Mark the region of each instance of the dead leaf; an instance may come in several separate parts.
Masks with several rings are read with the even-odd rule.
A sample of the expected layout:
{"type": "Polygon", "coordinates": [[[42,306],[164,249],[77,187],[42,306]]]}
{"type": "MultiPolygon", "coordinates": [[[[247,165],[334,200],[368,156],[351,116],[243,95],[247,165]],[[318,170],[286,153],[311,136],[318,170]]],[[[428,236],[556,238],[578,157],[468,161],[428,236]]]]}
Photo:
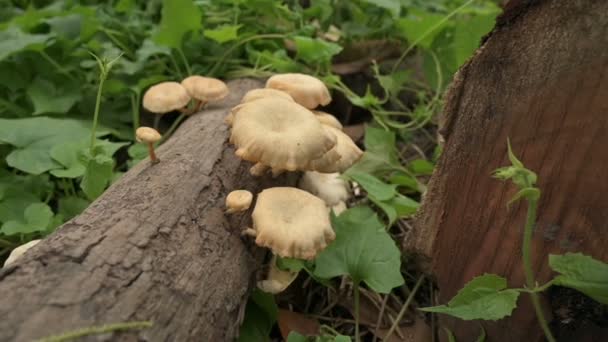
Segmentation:
{"type": "Polygon", "coordinates": [[[291,331],[295,331],[305,336],[315,336],[319,334],[319,330],[320,324],[315,320],[313,320],[300,313],[294,312],[287,310],[283,309],[279,309],[277,321],[282,337],[286,340],[288,336],[291,331]]]}

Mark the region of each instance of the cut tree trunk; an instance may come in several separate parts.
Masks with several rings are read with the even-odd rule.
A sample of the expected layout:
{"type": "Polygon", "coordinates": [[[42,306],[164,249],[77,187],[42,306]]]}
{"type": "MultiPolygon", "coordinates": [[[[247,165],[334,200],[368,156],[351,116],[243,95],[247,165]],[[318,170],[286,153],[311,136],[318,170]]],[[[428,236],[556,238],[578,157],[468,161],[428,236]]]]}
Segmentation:
{"type": "Polygon", "coordinates": [[[253,274],[259,267],[260,253],[252,252],[240,237],[240,229],[249,223],[249,212],[224,216],[224,200],[227,193],[239,187],[257,193],[264,186],[293,183],[286,179],[252,178],[247,171],[250,165],[239,160],[227,143],[228,129],[223,121],[228,109],[237,103],[246,90],[263,86],[258,81],[240,80],[229,84],[231,95],[222,104],[191,117],[177,131],[157,152],[161,162],[152,166],[147,158],[130,170],[79,216],[68,222],[28,252],[18,261],[0,272],[0,291],[2,298],[0,309],[0,341],[27,341],[80,328],[127,321],[153,321],[153,326],[145,330],[114,334],[109,340],[184,341],[231,341],[236,336],[250,285],[254,284],[253,274]]]}
{"type": "MultiPolygon", "coordinates": [[[[533,244],[533,268],[540,285],[552,277],[547,255],[579,251],[608,262],[608,155],[608,1],[581,0],[510,1],[495,28],[472,59],[458,72],[446,98],[444,135],[446,144],[410,238],[405,243],[405,248],[428,257],[440,294],[438,303],[445,304],[472,278],[487,272],[507,277],[510,287],[521,287],[525,284],[521,255],[522,235],[527,205],[522,201],[507,209],[506,204],[516,191],[514,186],[491,177],[492,170],[510,164],[507,158],[507,136],[511,141],[514,152],[527,167],[537,172],[542,193],[533,244]]],[[[522,292],[514,315],[499,321],[483,323],[491,341],[539,341],[543,338],[528,295],[522,292]]],[[[568,322],[557,311],[551,326],[562,341],[608,340],[607,329],[581,319],[573,311],[566,315],[573,319],[568,333],[558,329],[568,322]]],[[[481,332],[478,322],[467,322],[440,315],[441,324],[454,331],[458,341],[474,341],[481,332]]],[[[550,298],[543,296],[547,315],[551,320],[550,298]]]]}

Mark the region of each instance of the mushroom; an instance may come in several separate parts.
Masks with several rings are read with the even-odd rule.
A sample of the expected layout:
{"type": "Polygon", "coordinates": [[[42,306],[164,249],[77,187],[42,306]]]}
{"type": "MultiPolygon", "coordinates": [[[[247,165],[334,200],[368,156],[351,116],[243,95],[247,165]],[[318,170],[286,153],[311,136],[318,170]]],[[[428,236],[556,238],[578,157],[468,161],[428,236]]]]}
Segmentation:
{"type": "Polygon", "coordinates": [[[214,78],[193,75],[182,80],[181,84],[187,91],[191,97],[197,100],[197,104],[192,112],[198,112],[206,103],[214,101],[218,101],[224,98],[229,94],[229,90],[226,84],[221,80],[214,78]]]}
{"type": "Polygon", "coordinates": [[[263,190],[258,196],[255,207],[252,214],[253,228],[246,229],[243,233],[257,237],[255,241],[257,245],[270,248],[274,254],[285,257],[311,260],[331,242],[335,239],[335,234],[331,226],[328,213],[324,202],[319,198],[303,190],[290,187],[275,187],[263,190]]]}
{"type": "Polygon", "coordinates": [[[261,98],[272,97],[281,97],[293,101],[293,98],[287,93],[283,91],[275,89],[267,88],[260,88],[258,89],[254,89],[247,92],[242,98],[241,103],[250,102],[261,98]]]}
{"type": "Polygon", "coordinates": [[[324,173],[344,172],[360,159],[363,153],[359,148],[352,140],[351,138],[340,130],[330,126],[323,125],[325,129],[335,135],[337,139],[335,147],[323,156],[320,158],[310,162],[309,169],[324,173]],[[332,153],[337,153],[340,157],[337,161],[333,159],[332,153]]]}
{"type": "Polygon", "coordinates": [[[267,279],[257,282],[257,287],[263,291],[269,293],[273,294],[277,294],[285,290],[297,277],[299,272],[284,271],[278,268],[276,264],[277,258],[274,254],[271,260],[267,279]]]}
{"type": "Polygon", "coordinates": [[[328,113],[321,111],[314,110],[312,111],[315,115],[315,116],[322,124],[333,127],[342,131],[343,127],[339,120],[334,116],[328,113]]]}
{"type": "Polygon", "coordinates": [[[184,87],[180,83],[174,82],[161,82],[149,88],[145,93],[143,99],[143,107],[147,110],[154,113],[162,114],[176,110],[183,112],[190,101],[190,96],[184,87]]]}
{"type": "Polygon", "coordinates": [[[4,267],[6,267],[10,264],[14,262],[24,254],[25,252],[33,247],[41,241],[40,239],[36,239],[38,240],[33,240],[29,242],[19,246],[12,250],[10,254],[4,263],[4,267]]]}
{"type": "Polygon", "coordinates": [[[310,161],[323,157],[336,143],[336,138],[334,134],[323,126],[310,111],[294,102],[278,97],[269,97],[242,104],[233,109],[233,120],[230,141],[236,148],[235,154],[242,159],[255,163],[259,163],[273,169],[274,174],[284,170],[292,171],[299,170],[305,170],[310,161]]]}
{"type": "Polygon", "coordinates": [[[302,176],[298,183],[298,187],[320,198],[330,207],[346,201],[350,198],[350,188],[347,182],[339,177],[340,173],[323,173],[312,171],[306,171],[302,176]]]}
{"type": "Polygon", "coordinates": [[[230,214],[236,212],[240,212],[249,209],[253,199],[253,194],[246,190],[234,190],[227,195],[225,202],[227,208],[226,213],[230,214]]]}
{"type": "Polygon", "coordinates": [[[136,140],[141,143],[145,143],[148,147],[148,150],[151,162],[153,164],[159,163],[161,161],[157,157],[154,150],[154,144],[160,140],[161,136],[159,132],[152,128],[143,126],[136,129],[136,140]]]}
{"type": "Polygon", "coordinates": [[[313,76],[297,73],[289,73],[285,74],[278,74],[269,78],[266,83],[266,88],[278,89],[287,93],[298,103],[309,109],[313,109],[321,105],[328,105],[331,101],[331,97],[329,91],[323,82],[313,76]]]}

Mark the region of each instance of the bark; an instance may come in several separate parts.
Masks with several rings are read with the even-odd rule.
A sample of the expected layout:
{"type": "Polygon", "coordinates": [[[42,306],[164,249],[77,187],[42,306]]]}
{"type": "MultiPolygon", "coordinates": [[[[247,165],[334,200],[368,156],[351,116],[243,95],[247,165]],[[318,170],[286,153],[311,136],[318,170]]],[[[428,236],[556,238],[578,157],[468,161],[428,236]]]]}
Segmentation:
{"type": "Polygon", "coordinates": [[[193,116],[182,125],[173,137],[158,149],[159,164],[151,165],[148,159],[135,166],[79,216],[65,224],[13,264],[0,272],[0,292],[3,296],[0,312],[0,341],[27,341],[80,328],[127,321],[153,321],[153,328],[111,335],[109,340],[184,341],[231,341],[236,336],[250,285],[254,284],[253,274],[259,267],[259,253],[240,237],[240,229],[249,224],[249,212],[228,217],[224,215],[224,200],[227,193],[238,188],[247,189],[255,193],[267,186],[290,183],[286,177],[276,179],[251,177],[248,172],[249,163],[241,162],[227,142],[228,130],[223,120],[229,108],[238,102],[245,91],[263,85],[257,81],[239,80],[229,84],[232,96],[220,105],[193,116]]]}
{"type": "MultiPolygon", "coordinates": [[[[522,232],[525,220],[526,205],[524,201],[507,209],[506,204],[516,191],[515,187],[490,177],[493,169],[510,164],[507,158],[506,143],[509,136],[515,153],[527,167],[537,172],[542,193],[533,245],[533,264],[537,280],[542,284],[552,276],[547,255],[579,251],[603,261],[608,261],[608,183],[605,179],[608,172],[608,69],[608,2],[589,0],[510,1],[495,28],[472,59],[458,72],[446,98],[444,133],[446,144],[415,226],[405,247],[428,258],[440,291],[439,304],[447,303],[467,281],[484,273],[494,273],[506,277],[511,287],[521,287],[525,284],[521,258],[522,232]]],[[[483,323],[491,341],[540,341],[542,337],[528,295],[521,294],[514,316],[495,322],[483,323]]],[[[459,341],[473,341],[481,333],[477,322],[460,321],[441,315],[441,323],[453,330],[459,341]]],[[[591,332],[591,326],[575,320],[570,335],[561,334],[561,340],[584,340],[583,334],[591,332]]],[[[608,336],[605,327],[596,331],[591,340],[607,340],[608,336]]]]}

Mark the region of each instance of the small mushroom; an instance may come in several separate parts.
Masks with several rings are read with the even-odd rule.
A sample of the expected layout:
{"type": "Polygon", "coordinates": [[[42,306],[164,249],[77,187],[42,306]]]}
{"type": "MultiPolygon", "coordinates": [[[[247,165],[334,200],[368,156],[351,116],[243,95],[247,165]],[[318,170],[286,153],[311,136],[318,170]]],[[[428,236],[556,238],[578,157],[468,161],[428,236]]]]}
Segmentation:
{"type": "Polygon", "coordinates": [[[242,159],[255,163],[260,163],[276,171],[281,170],[293,171],[298,170],[305,170],[307,165],[313,160],[320,158],[330,150],[335,145],[336,141],[334,134],[326,129],[314,116],[309,110],[294,102],[278,97],[263,98],[237,106],[233,111],[232,127],[230,141],[236,148],[235,154],[242,159]]]}
{"type": "Polygon", "coordinates": [[[333,127],[342,131],[343,127],[339,120],[334,116],[328,113],[321,111],[314,110],[312,111],[315,115],[315,116],[322,124],[333,127]]]}
{"type": "Polygon", "coordinates": [[[309,109],[313,109],[321,105],[324,106],[331,102],[331,96],[328,89],[322,81],[312,76],[298,73],[288,73],[284,74],[278,74],[269,78],[266,83],[266,87],[283,91],[289,94],[296,102],[309,109]]]}
{"type": "Polygon", "coordinates": [[[253,223],[253,229],[249,228],[243,233],[256,236],[256,245],[270,248],[274,254],[285,257],[311,260],[331,242],[335,239],[335,234],[331,226],[328,213],[324,202],[319,198],[303,190],[290,187],[276,187],[263,190],[258,196],[252,215],[253,223]]]}
{"type": "Polygon", "coordinates": [[[33,240],[29,242],[19,246],[12,250],[10,254],[4,263],[4,267],[6,267],[10,264],[14,262],[22,256],[25,252],[33,247],[41,241],[40,239],[36,240],[33,240]]]}
{"type": "Polygon", "coordinates": [[[145,93],[143,99],[143,107],[147,110],[154,113],[161,114],[167,113],[176,110],[183,112],[187,110],[185,108],[191,100],[190,96],[186,90],[180,83],[174,82],[162,82],[149,88],[145,93]]]}
{"type": "Polygon", "coordinates": [[[253,194],[246,190],[234,190],[227,195],[225,202],[227,208],[226,213],[229,214],[236,212],[240,212],[249,209],[253,199],[253,194]]]}
{"type": "Polygon", "coordinates": [[[136,129],[136,140],[141,143],[145,143],[148,147],[148,150],[151,162],[153,164],[159,163],[161,161],[157,157],[154,150],[154,144],[160,140],[161,136],[159,132],[152,128],[143,126],[136,129]]]}
{"type": "Polygon", "coordinates": [[[346,201],[351,197],[350,188],[347,182],[339,177],[340,173],[323,173],[312,171],[308,171],[303,174],[298,183],[298,187],[320,198],[330,207],[346,201]]]}
{"type": "Polygon", "coordinates": [[[192,112],[198,112],[203,106],[209,102],[218,101],[224,98],[229,94],[229,90],[226,84],[221,80],[214,78],[193,75],[182,80],[181,85],[187,90],[188,94],[198,102],[192,112]]]}
{"type": "Polygon", "coordinates": [[[269,293],[273,294],[277,294],[285,290],[297,277],[299,272],[284,271],[278,268],[276,264],[277,255],[273,255],[269,267],[268,277],[264,280],[257,282],[257,287],[263,291],[269,293]]]}

